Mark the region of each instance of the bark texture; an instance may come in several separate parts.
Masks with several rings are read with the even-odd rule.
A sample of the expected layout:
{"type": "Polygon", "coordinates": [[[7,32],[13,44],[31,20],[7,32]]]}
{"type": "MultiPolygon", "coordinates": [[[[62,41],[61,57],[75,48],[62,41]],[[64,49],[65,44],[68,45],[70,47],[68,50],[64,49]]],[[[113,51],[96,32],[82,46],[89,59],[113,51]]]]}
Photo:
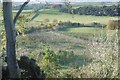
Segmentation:
{"type": "Polygon", "coordinates": [[[15,28],[13,23],[12,14],[12,1],[8,1],[10,2],[3,2],[3,11],[4,23],[6,34],[7,46],[6,44],[7,54],[7,63],[9,71],[10,77],[11,78],[19,78],[20,76],[20,72],[18,64],[16,58],[16,51],[15,47],[16,39],[15,28]]]}

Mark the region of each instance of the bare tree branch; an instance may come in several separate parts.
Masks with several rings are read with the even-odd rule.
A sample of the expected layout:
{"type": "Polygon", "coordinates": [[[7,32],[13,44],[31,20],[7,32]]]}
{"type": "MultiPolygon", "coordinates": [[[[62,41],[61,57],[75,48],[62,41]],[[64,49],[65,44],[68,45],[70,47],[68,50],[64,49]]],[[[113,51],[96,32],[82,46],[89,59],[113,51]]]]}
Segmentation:
{"type": "Polygon", "coordinates": [[[19,10],[16,15],[14,19],[14,25],[15,25],[20,14],[23,10],[26,5],[31,1],[29,0],[28,0],[25,2],[24,3],[19,10]]]}

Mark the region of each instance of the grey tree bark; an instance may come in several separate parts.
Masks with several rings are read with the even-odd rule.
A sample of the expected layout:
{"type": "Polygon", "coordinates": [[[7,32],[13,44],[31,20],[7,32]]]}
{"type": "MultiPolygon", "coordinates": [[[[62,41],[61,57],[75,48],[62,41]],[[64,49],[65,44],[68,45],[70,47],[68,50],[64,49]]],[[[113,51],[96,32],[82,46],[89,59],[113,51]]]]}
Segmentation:
{"type": "MultiPolygon", "coordinates": [[[[24,8],[27,4],[29,2],[25,2],[22,6],[21,8],[16,15],[15,19],[14,20],[13,22],[12,9],[12,0],[3,0],[3,13],[4,23],[6,34],[6,41],[7,39],[6,44],[7,42],[6,46],[7,52],[6,50],[7,54],[7,63],[9,71],[10,77],[11,78],[20,78],[20,74],[21,76],[20,71],[17,61],[16,56],[16,51],[15,47],[16,41],[16,35],[15,24],[20,14],[24,8]]],[[[31,0],[26,0],[29,1],[31,0]]]]}
{"type": "Polygon", "coordinates": [[[3,11],[4,23],[6,34],[7,46],[6,44],[7,54],[7,63],[9,71],[10,77],[13,78],[19,78],[20,76],[20,72],[19,67],[17,63],[16,56],[16,52],[15,45],[16,41],[15,28],[14,26],[12,16],[13,18],[12,13],[12,2],[13,1],[9,0],[9,2],[3,2],[3,11]]]}

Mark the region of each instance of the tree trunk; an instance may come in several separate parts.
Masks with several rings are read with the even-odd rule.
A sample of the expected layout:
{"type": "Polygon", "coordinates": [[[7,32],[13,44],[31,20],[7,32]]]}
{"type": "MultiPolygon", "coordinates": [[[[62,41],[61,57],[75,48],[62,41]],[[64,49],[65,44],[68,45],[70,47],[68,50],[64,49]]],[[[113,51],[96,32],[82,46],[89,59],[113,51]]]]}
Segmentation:
{"type": "Polygon", "coordinates": [[[16,58],[16,51],[15,46],[16,40],[15,27],[13,26],[15,26],[13,22],[12,15],[12,1],[10,0],[3,0],[6,1],[10,1],[8,2],[3,2],[3,10],[4,22],[6,33],[7,46],[6,44],[7,52],[7,63],[9,71],[10,77],[11,78],[19,78],[20,76],[20,71],[16,58]]]}

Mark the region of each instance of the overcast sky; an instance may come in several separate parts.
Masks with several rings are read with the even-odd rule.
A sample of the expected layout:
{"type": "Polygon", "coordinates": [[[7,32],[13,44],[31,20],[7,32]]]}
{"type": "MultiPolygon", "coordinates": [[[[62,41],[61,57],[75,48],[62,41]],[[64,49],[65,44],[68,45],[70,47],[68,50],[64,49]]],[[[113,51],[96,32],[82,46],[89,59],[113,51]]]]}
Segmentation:
{"type": "MultiPolygon", "coordinates": [[[[118,2],[120,0],[70,0],[68,1],[77,2],[118,2]]],[[[37,2],[38,1],[43,2],[47,1],[48,2],[60,2],[65,0],[29,0],[32,1],[37,2]]],[[[26,0],[14,0],[12,1],[19,2],[24,2],[26,0]]]]}
{"type": "MultiPolygon", "coordinates": [[[[120,0],[68,0],[72,2],[119,2],[120,0]]],[[[47,2],[61,2],[62,1],[62,2],[66,0],[30,0],[31,2],[37,2],[37,1],[44,2],[47,1],[47,2]]],[[[24,2],[28,0],[12,0],[12,1],[14,1],[14,2],[24,2]]],[[[9,1],[9,0],[0,0],[0,1],[9,1]]],[[[11,0],[10,1],[11,1],[11,0]]]]}

